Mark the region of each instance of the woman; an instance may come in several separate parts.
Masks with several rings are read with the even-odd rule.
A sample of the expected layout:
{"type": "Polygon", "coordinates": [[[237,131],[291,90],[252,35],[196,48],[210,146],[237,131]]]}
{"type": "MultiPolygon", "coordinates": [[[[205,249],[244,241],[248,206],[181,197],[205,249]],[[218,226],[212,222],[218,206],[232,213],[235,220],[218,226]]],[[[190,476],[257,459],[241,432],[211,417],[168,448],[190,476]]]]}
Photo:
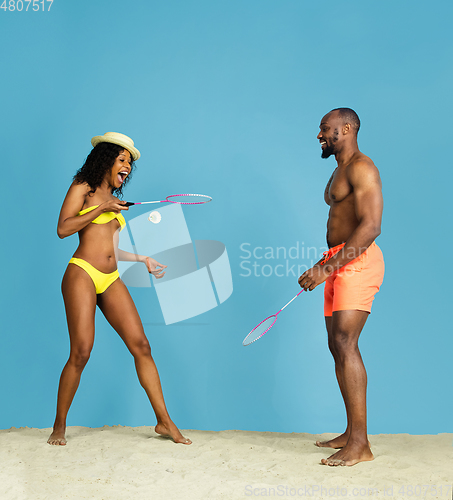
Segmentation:
{"type": "Polygon", "coordinates": [[[81,374],[89,358],[94,340],[94,319],[97,304],[106,318],[125,343],[134,358],[139,381],[147,394],[157,419],[156,432],[164,436],[172,438],[176,443],[191,444],[190,439],[185,439],[170,418],[165,405],[159,377],[142,324],[132,299],[117,270],[117,260],[138,260],[146,265],[149,272],[157,278],[163,277],[165,267],[150,257],[139,256],[118,250],[119,232],[126,224],[121,211],[129,209],[113,193],[121,196],[123,188],[130,178],[134,163],[140,156],[131,139],[123,134],[108,133],[92,138],[93,149],[82,167],[77,173],[62,205],[57,231],[59,237],[64,238],[78,232],[80,243],[64,274],[62,288],[70,339],[70,356],[62,372],[59,385],[56,418],[48,443],[54,445],[65,445],[66,417],[80,381],[81,374]]]}

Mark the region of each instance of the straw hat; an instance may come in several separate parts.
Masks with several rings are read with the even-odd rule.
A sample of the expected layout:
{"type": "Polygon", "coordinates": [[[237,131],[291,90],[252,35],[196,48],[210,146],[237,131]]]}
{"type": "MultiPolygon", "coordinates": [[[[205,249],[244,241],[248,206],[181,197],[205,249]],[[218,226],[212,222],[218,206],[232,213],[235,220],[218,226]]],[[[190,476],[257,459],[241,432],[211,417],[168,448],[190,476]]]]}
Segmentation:
{"type": "Polygon", "coordinates": [[[102,142],[107,142],[119,145],[123,147],[128,150],[131,154],[134,160],[138,160],[140,157],[140,152],[134,147],[134,143],[132,139],[125,135],[120,133],[112,132],[108,132],[101,136],[96,136],[92,138],[91,143],[94,147],[98,144],[102,142]]]}

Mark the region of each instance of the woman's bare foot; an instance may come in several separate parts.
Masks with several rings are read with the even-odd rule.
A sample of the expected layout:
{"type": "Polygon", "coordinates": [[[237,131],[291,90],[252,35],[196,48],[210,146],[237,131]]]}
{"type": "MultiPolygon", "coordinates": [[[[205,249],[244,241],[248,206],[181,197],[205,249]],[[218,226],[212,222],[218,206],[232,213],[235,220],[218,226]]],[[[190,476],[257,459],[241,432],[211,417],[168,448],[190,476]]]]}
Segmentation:
{"type": "Polygon", "coordinates": [[[172,422],[167,425],[161,424],[163,423],[158,423],[155,427],[155,432],[159,434],[164,437],[170,438],[176,443],[186,444],[187,445],[192,444],[191,440],[183,437],[179,430],[173,422],[172,422]]]}
{"type": "Polygon", "coordinates": [[[368,444],[364,445],[356,443],[348,443],[344,448],[329,457],[329,458],[320,460],[322,464],[332,466],[352,466],[360,462],[365,461],[372,461],[374,457],[368,444]]]}
{"type": "Polygon", "coordinates": [[[65,429],[59,430],[61,429],[54,429],[47,442],[48,444],[53,445],[66,445],[67,442],[65,438],[65,429]]]}

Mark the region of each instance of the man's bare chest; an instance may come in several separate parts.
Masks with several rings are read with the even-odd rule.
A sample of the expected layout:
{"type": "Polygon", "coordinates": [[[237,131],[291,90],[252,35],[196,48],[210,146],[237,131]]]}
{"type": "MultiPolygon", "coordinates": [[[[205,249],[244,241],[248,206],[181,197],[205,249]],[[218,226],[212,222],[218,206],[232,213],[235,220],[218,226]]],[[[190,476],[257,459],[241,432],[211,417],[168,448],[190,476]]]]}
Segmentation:
{"type": "Polygon", "coordinates": [[[352,187],[347,178],[345,171],[337,168],[333,173],[326,187],[325,194],[325,199],[326,203],[330,205],[333,203],[339,203],[352,194],[352,187]]]}

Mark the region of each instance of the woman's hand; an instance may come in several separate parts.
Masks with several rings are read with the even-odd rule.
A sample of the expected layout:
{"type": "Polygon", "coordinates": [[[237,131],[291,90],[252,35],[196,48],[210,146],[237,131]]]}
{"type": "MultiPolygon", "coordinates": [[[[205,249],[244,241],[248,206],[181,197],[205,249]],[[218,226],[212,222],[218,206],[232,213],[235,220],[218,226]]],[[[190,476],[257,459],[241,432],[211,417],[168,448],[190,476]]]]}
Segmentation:
{"type": "Polygon", "coordinates": [[[150,257],[145,257],[144,261],[143,261],[147,267],[149,273],[151,273],[154,277],[158,279],[163,277],[164,276],[166,272],[162,270],[168,267],[159,263],[154,259],[150,257]]]}
{"type": "Polygon", "coordinates": [[[101,208],[103,212],[109,212],[120,213],[122,209],[123,210],[129,210],[129,207],[125,207],[126,201],[119,200],[118,198],[112,198],[112,199],[101,204],[100,207],[101,208]]]}

